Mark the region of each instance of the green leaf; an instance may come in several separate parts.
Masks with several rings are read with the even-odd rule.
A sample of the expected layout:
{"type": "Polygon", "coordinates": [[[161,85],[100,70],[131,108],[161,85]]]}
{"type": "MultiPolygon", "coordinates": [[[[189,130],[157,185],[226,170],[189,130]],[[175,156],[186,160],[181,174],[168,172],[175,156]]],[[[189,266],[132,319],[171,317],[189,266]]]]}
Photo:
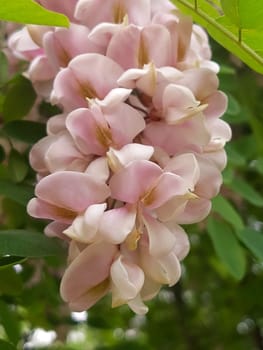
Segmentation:
{"type": "Polygon", "coordinates": [[[218,213],[221,217],[229,223],[237,230],[241,230],[244,228],[244,224],[242,218],[229,201],[225,198],[219,195],[218,196],[214,198],[212,202],[213,206],[213,210],[218,213]]]}
{"type": "Polygon", "coordinates": [[[261,207],[263,206],[263,196],[262,196],[248,183],[244,180],[239,178],[235,178],[231,184],[229,186],[232,190],[238,194],[252,204],[256,206],[261,207]]]}
{"type": "Polygon", "coordinates": [[[253,253],[255,257],[261,261],[263,261],[263,236],[262,232],[259,232],[251,228],[246,228],[240,231],[237,231],[237,235],[241,242],[253,253]]]}
{"type": "Polygon", "coordinates": [[[12,1],[0,0],[0,20],[12,21],[20,23],[33,24],[38,24],[56,26],[62,26],[69,27],[69,22],[66,16],[47,10],[35,2],[31,0],[20,0],[12,1]]]}
{"type": "Polygon", "coordinates": [[[246,260],[245,255],[236,237],[233,233],[230,227],[226,224],[220,221],[213,218],[209,218],[208,221],[207,230],[211,239],[216,252],[221,261],[232,275],[234,277],[239,280],[244,276],[246,269],[246,260]]]}
{"type": "Polygon", "coordinates": [[[221,1],[222,8],[225,14],[231,21],[234,24],[241,29],[263,29],[263,24],[262,20],[263,14],[263,0],[221,0],[221,1]]]}
{"type": "MultiPolygon", "coordinates": [[[[223,11],[218,4],[212,6],[210,1],[204,0],[173,0],[173,3],[181,9],[184,14],[191,15],[196,22],[206,28],[211,37],[233,54],[237,56],[250,67],[263,75],[263,43],[260,44],[260,50],[257,44],[257,51],[252,43],[241,36],[239,28],[223,15],[223,11]]],[[[251,3],[246,0],[249,5],[251,3]]],[[[262,0],[260,0],[261,4],[262,0]]]]}
{"type": "Polygon", "coordinates": [[[15,120],[17,121],[12,121],[8,123],[3,126],[3,130],[8,136],[17,140],[25,142],[29,144],[33,144],[37,142],[37,141],[45,136],[46,136],[46,124],[31,121],[21,120],[15,120]]]}
{"type": "Polygon", "coordinates": [[[16,184],[8,180],[0,180],[0,194],[5,196],[24,206],[27,205],[28,201],[34,196],[33,189],[32,187],[18,184],[16,184]]]}
{"type": "Polygon", "coordinates": [[[6,254],[18,256],[29,257],[40,257],[56,255],[62,253],[62,248],[57,239],[52,239],[47,237],[43,234],[35,232],[31,232],[26,230],[4,230],[0,232],[0,255],[6,255],[6,254]]]}
{"type": "Polygon", "coordinates": [[[1,350],[17,350],[15,346],[14,348],[14,345],[11,344],[2,339],[0,339],[0,346],[1,350]]]}
{"type": "Polygon", "coordinates": [[[8,168],[10,175],[10,176],[14,182],[19,182],[23,181],[26,176],[29,169],[28,165],[25,160],[23,156],[17,151],[14,149],[12,149],[9,155],[8,168]]]}
{"type": "Polygon", "coordinates": [[[10,120],[20,119],[28,114],[32,107],[34,103],[36,98],[36,94],[34,90],[30,81],[22,76],[18,76],[16,79],[12,80],[8,89],[3,105],[3,115],[5,122],[12,121],[10,120]]]}
{"type": "Polygon", "coordinates": [[[11,342],[15,345],[17,344],[20,339],[21,335],[19,320],[15,311],[8,305],[2,301],[0,299],[0,321],[3,326],[8,337],[11,342]]]}
{"type": "Polygon", "coordinates": [[[23,263],[26,259],[27,258],[15,256],[2,256],[4,257],[0,257],[0,269],[9,267],[14,265],[23,263]]]}

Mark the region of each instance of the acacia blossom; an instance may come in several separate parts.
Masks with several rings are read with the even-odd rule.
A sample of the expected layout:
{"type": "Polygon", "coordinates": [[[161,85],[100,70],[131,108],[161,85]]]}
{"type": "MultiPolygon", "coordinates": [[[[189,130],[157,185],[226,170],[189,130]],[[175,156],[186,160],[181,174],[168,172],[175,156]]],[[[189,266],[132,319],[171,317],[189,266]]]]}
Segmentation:
{"type": "Polygon", "coordinates": [[[181,261],[189,253],[188,235],[180,225],[200,222],[209,214],[212,198],[218,194],[222,180],[221,172],[226,164],[225,143],[231,139],[231,129],[221,118],[227,107],[227,98],[218,88],[218,65],[211,60],[211,52],[205,31],[185,17],[167,0],[76,0],[64,2],[51,0],[37,0],[46,8],[66,14],[71,22],[69,29],[51,27],[27,26],[9,38],[9,48],[17,58],[29,61],[26,74],[41,97],[59,107],[62,113],[52,117],[47,121],[47,135],[33,146],[30,153],[30,162],[37,175],[35,197],[27,204],[30,216],[51,220],[45,229],[45,235],[58,237],[69,243],[68,266],[62,278],[60,290],[62,297],[75,312],[88,309],[105,295],[111,292],[113,308],[126,303],[135,313],[144,314],[148,309],[144,302],[155,297],[163,285],[173,286],[181,276],[181,261]]]}

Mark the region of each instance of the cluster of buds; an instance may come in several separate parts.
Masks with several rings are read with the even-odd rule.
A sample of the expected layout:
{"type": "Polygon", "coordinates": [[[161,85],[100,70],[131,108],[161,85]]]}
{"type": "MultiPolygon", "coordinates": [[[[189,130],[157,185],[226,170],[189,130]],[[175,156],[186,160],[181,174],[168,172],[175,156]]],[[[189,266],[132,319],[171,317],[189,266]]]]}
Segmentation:
{"type": "Polygon", "coordinates": [[[182,15],[168,0],[70,0],[63,2],[59,0],[38,0],[43,6],[66,14],[71,20],[70,29],[34,26],[28,26],[10,36],[9,45],[15,55],[29,61],[27,74],[39,95],[60,107],[62,112],[47,121],[47,136],[34,145],[30,154],[30,163],[37,173],[36,196],[27,204],[30,216],[52,220],[45,229],[46,235],[59,237],[69,242],[68,266],[61,281],[61,296],[75,312],[87,309],[108,293],[112,293],[112,306],[127,304],[135,313],[144,314],[148,310],[144,302],[153,298],[163,285],[173,286],[181,276],[181,261],[189,251],[188,237],[180,225],[196,223],[204,219],[211,209],[211,198],[217,195],[222,181],[221,172],[226,163],[224,146],[231,136],[230,127],[220,119],[226,108],[226,97],[218,88],[218,65],[211,61],[211,54],[206,34],[201,28],[182,15]]]}

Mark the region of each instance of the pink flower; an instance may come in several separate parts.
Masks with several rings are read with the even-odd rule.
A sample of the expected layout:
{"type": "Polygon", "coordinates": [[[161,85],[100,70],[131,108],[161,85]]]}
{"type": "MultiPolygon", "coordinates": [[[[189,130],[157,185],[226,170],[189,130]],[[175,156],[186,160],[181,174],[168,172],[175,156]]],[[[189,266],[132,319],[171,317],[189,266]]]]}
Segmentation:
{"type": "Polygon", "coordinates": [[[63,299],[69,303],[69,307],[74,311],[81,311],[91,307],[109,291],[110,285],[109,277],[113,259],[117,253],[117,246],[103,242],[98,242],[87,246],[78,253],[70,263],[61,281],[60,292],[63,299]]]}
{"type": "Polygon", "coordinates": [[[66,111],[71,111],[74,109],[88,106],[88,99],[98,98],[99,99],[103,99],[110,91],[112,89],[117,87],[117,79],[119,78],[123,71],[121,67],[111,59],[99,54],[94,53],[90,53],[77,56],[69,63],[68,67],[61,70],[57,75],[54,82],[54,88],[51,97],[52,102],[60,104],[66,111]],[[98,76],[97,72],[101,72],[98,76]]]}
{"type": "Polygon", "coordinates": [[[37,197],[30,200],[28,204],[28,211],[31,216],[39,218],[44,218],[58,221],[70,224],[78,214],[84,212],[91,204],[102,203],[106,200],[110,193],[108,186],[104,183],[97,180],[89,174],[68,171],[66,172],[57,172],[43,178],[36,186],[35,192],[37,197]]]}

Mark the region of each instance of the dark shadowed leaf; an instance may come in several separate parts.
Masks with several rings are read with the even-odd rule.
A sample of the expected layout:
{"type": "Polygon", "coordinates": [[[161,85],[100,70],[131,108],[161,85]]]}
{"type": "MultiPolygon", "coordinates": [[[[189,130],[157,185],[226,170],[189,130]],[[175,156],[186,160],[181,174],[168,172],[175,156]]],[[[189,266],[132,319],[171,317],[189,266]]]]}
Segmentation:
{"type": "Polygon", "coordinates": [[[16,202],[25,206],[28,202],[33,196],[33,188],[30,186],[16,184],[8,180],[0,180],[0,194],[5,196],[10,199],[14,200],[16,202]]]}
{"type": "Polygon", "coordinates": [[[36,94],[34,90],[30,81],[22,76],[18,76],[17,78],[13,80],[8,89],[3,105],[3,115],[5,122],[22,118],[28,114],[34,103],[36,98],[36,94]]]}
{"type": "Polygon", "coordinates": [[[17,140],[22,141],[29,144],[33,144],[46,135],[46,128],[45,124],[31,121],[21,120],[15,120],[17,121],[12,121],[4,125],[3,130],[8,136],[17,140]]]}

